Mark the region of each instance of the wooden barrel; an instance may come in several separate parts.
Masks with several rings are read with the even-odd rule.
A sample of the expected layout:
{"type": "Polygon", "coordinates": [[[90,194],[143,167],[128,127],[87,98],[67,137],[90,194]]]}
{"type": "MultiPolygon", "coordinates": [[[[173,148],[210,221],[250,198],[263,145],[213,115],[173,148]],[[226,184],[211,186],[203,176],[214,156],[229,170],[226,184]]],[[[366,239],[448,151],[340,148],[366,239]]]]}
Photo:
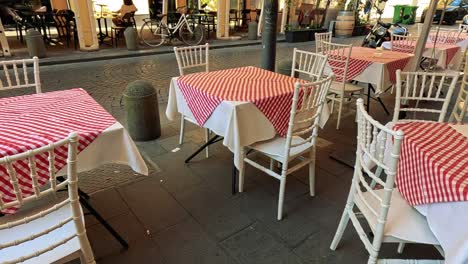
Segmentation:
{"type": "Polygon", "coordinates": [[[339,11],[338,13],[337,20],[335,23],[335,36],[338,37],[351,37],[354,28],[355,22],[355,16],[353,11],[339,11]]]}

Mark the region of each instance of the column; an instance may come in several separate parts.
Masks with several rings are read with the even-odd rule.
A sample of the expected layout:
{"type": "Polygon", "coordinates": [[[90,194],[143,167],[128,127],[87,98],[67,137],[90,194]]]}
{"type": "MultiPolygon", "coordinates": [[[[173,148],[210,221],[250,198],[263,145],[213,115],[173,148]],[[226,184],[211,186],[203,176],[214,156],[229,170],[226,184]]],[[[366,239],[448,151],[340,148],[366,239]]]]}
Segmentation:
{"type": "Polygon", "coordinates": [[[77,26],[80,49],[85,51],[98,50],[99,48],[99,43],[97,38],[96,25],[96,21],[94,17],[93,6],[92,0],[71,0],[71,5],[72,9],[75,13],[75,15],[77,26]]]}

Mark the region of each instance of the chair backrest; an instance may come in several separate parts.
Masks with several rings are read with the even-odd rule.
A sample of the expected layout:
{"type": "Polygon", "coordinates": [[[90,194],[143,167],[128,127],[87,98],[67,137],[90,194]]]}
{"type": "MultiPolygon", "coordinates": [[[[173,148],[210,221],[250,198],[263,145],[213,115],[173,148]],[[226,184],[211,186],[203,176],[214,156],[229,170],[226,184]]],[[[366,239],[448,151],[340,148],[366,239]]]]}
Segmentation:
{"type": "Polygon", "coordinates": [[[328,55],[327,61],[330,68],[335,75],[336,81],[342,82],[342,88],[344,91],[347,78],[347,76],[349,63],[352,50],[352,44],[347,45],[345,44],[338,44],[324,41],[322,42],[324,50],[323,49],[322,53],[328,55]]]}
{"type": "Polygon", "coordinates": [[[462,24],[459,24],[459,31],[463,33],[468,33],[468,25],[464,24],[460,23],[462,24]]]}
{"type": "Polygon", "coordinates": [[[209,44],[207,43],[203,45],[184,47],[174,47],[174,50],[176,57],[180,74],[181,76],[184,75],[184,70],[194,68],[199,68],[204,67],[206,72],[210,71],[209,70],[209,44]]]}
{"type": "Polygon", "coordinates": [[[416,35],[420,36],[422,32],[424,24],[425,23],[418,23],[417,26],[417,32],[418,34],[416,35]]]}
{"type": "Polygon", "coordinates": [[[291,77],[295,77],[296,75],[305,74],[309,77],[311,81],[317,81],[323,78],[323,73],[325,66],[327,62],[328,55],[324,54],[315,53],[301,50],[294,48],[293,55],[293,60],[291,73],[291,77]]]}
{"type": "Polygon", "coordinates": [[[357,144],[356,159],[353,180],[348,200],[347,208],[349,213],[354,226],[369,253],[373,256],[377,255],[382,242],[393,190],[395,184],[395,180],[401,148],[401,144],[404,137],[403,131],[394,131],[386,127],[375,120],[366,112],[362,99],[357,99],[357,144]],[[348,208],[351,204],[355,204],[365,217],[367,221],[372,221],[372,219],[377,219],[375,227],[373,231],[374,236],[372,242],[364,230],[361,223],[353,212],[353,208],[348,208]],[[391,148],[391,154],[387,160],[384,156],[387,148],[391,148]],[[378,187],[383,186],[383,195],[378,195],[376,191],[382,188],[376,188],[375,183],[378,187]],[[385,182],[380,176],[381,172],[385,172],[386,177],[385,182]],[[387,139],[392,140],[393,145],[387,145],[387,139]]]}
{"type": "MultiPolygon", "coordinates": [[[[464,69],[464,74],[462,78],[462,82],[459,93],[449,120],[449,122],[456,122],[459,124],[463,123],[463,121],[465,117],[468,110],[468,63],[465,62],[464,69]]],[[[466,51],[465,52],[465,61],[468,60],[468,55],[466,51]]]]}
{"type": "Polygon", "coordinates": [[[62,201],[58,201],[46,209],[37,213],[30,214],[25,217],[0,224],[0,230],[5,230],[14,228],[20,225],[44,218],[66,206],[72,207],[69,215],[61,215],[54,226],[44,226],[44,230],[37,233],[30,234],[30,237],[13,237],[11,241],[0,243],[0,250],[10,248],[27,242],[59,230],[68,224],[74,225],[76,232],[67,236],[60,240],[54,241],[40,249],[30,249],[34,252],[23,252],[23,256],[18,259],[13,259],[5,260],[9,263],[14,263],[26,261],[53,249],[66,243],[72,239],[77,238],[79,242],[86,263],[92,263],[94,257],[88,240],[86,234],[82,210],[79,202],[78,187],[77,162],[77,154],[78,134],[74,132],[66,138],[46,146],[10,156],[0,157],[0,169],[3,168],[3,172],[7,174],[10,184],[9,188],[14,193],[14,197],[7,196],[0,198],[0,208],[2,211],[28,204],[32,202],[55,194],[57,191],[68,187],[68,198],[62,201]],[[67,176],[64,181],[58,182],[55,176],[56,170],[55,164],[59,162],[67,164],[67,176]],[[38,178],[37,170],[46,171],[49,176],[49,184],[40,187],[39,183],[45,180],[38,178]],[[26,196],[20,186],[19,181],[28,181],[31,185],[31,195],[26,196]],[[22,175],[26,170],[29,175],[30,179],[25,179],[22,175]],[[64,155],[68,157],[65,160],[64,155]]]}
{"type": "Polygon", "coordinates": [[[452,94],[459,77],[459,74],[428,72],[401,72],[401,70],[397,70],[396,74],[397,80],[396,98],[393,118],[393,122],[399,121],[400,112],[413,112],[413,117],[409,120],[431,120],[430,116],[436,114],[437,121],[443,123],[452,94]],[[417,113],[425,115],[422,118],[416,118],[417,113]],[[447,83],[449,84],[448,89],[445,89],[447,83]]]}
{"type": "Polygon", "coordinates": [[[456,44],[460,40],[459,38],[461,33],[462,32],[457,29],[453,30],[454,29],[448,29],[436,28],[438,29],[431,30],[429,35],[428,37],[428,41],[433,43],[448,44],[456,44]]]}
{"type": "Polygon", "coordinates": [[[330,30],[329,32],[321,33],[315,33],[315,40],[316,52],[319,53],[323,51],[323,41],[328,42],[332,42],[332,33],[330,30]]]}
{"type": "MultiPolygon", "coordinates": [[[[299,148],[305,144],[309,143],[314,146],[318,132],[318,128],[320,123],[320,119],[323,108],[326,103],[326,96],[334,77],[333,74],[324,79],[315,82],[302,84],[296,82],[293,96],[290,117],[286,139],[284,156],[289,157],[292,148],[299,148]],[[304,139],[300,141],[293,141],[292,138],[299,136],[304,139]],[[307,138],[303,138],[305,136],[309,136],[307,138]]],[[[286,169],[288,165],[286,161],[282,167],[286,169]]]]}
{"type": "Polygon", "coordinates": [[[418,39],[418,37],[414,36],[407,36],[397,35],[391,34],[391,49],[394,51],[413,54],[415,51],[416,46],[418,39]]]}
{"type": "Polygon", "coordinates": [[[41,93],[41,86],[39,68],[39,61],[38,57],[33,57],[35,58],[20,60],[0,61],[0,90],[6,90],[20,88],[26,88],[35,87],[37,93],[41,93]],[[33,79],[28,74],[28,68],[32,65],[33,72],[33,79]]]}

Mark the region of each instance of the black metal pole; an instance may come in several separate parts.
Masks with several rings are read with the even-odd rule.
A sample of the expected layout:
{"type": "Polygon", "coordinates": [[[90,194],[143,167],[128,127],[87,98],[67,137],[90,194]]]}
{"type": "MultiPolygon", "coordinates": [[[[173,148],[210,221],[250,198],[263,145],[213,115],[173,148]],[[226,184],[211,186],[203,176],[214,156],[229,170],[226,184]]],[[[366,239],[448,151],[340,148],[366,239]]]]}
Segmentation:
{"type": "Polygon", "coordinates": [[[264,26],[262,34],[262,42],[261,63],[261,67],[266,70],[275,71],[276,47],[277,26],[278,10],[278,0],[265,0],[264,3],[262,12],[264,12],[264,26]]]}

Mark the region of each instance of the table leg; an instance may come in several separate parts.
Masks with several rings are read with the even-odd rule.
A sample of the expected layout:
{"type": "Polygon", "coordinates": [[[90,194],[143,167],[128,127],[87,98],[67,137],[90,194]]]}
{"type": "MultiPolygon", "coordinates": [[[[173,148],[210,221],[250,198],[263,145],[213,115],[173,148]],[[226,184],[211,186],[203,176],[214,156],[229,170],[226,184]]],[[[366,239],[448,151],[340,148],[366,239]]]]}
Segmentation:
{"type": "MultiPolygon", "coordinates": [[[[380,104],[388,116],[390,114],[385,105],[381,99],[380,97],[375,98],[377,99],[377,100],[380,104]]],[[[374,87],[370,84],[369,83],[369,87],[375,94],[375,91],[374,87]]]]}
{"type": "Polygon", "coordinates": [[[97,19],[99,31],[99,43],[102,44],[104,39],[103,36],[101,23],[101,19],[99,18],[97,19]]]}
{"type": "Polygon", "coordinates": [[[234,163],[233,164],[232,181],[232,195],[235,195],[237,192],[237,175],[238,171],[234,163]]]}
{"type": "Polygon", "coordinates": [[[105,35],[107,37],[109,37],[108,31],[108,27],[107,20],[108,19],[104,18],[105,32],[106,32],[105,35]]]}
{"type": "Polygon", "coordinates": [[[186,163],[190,162],[193,158],[201,152],[207,147],[210,145],[219,141],[222,140],[222,137],[216,135],[210,139],[203,145],[192,154],[185,160],[185,164],[186,163]]]}

